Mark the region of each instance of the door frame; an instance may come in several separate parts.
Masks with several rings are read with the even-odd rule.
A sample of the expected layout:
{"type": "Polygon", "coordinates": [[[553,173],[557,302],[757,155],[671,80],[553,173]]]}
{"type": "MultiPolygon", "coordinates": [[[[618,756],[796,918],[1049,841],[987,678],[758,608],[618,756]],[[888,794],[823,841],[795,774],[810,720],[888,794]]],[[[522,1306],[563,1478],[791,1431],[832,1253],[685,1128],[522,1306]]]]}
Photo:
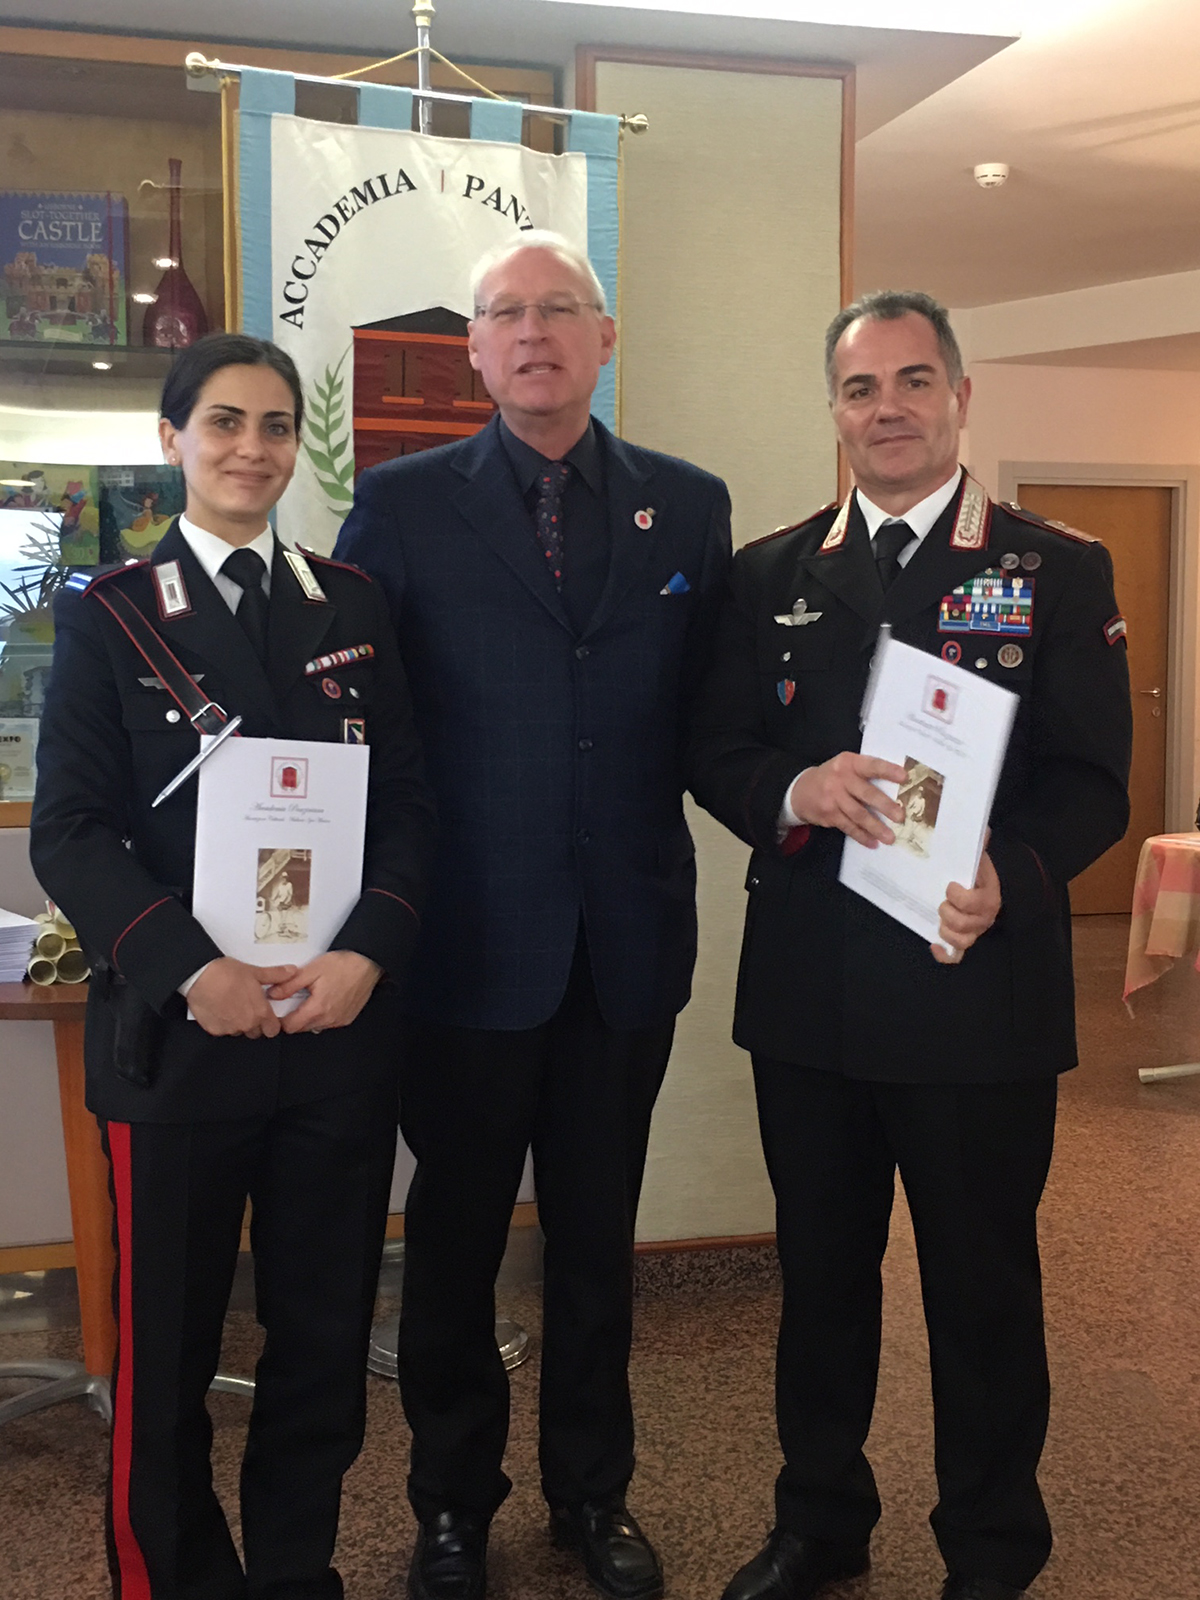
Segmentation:
{"type": "Polygon", "coordinates": [[[1099,463],[1041,462],[1002,460],[998,464],[999,499],[1015,502],[1019,483],[1072,486],[1167,488],[1172,491],[1170,590],[1168,609],[1168,720],[1166,746],[1165,825],[1168,832],[1193,830],[1200,787],[1200,696],[1197,692],[1200,658],[1200,466],[1099,463]]]}

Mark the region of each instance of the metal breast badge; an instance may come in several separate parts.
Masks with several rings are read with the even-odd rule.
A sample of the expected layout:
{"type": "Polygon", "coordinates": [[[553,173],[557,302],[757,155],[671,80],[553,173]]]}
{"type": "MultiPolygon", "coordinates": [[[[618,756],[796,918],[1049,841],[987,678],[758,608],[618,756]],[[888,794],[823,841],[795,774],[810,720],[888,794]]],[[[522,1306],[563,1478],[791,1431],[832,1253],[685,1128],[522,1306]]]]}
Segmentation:
{"type": "Polygon", "coordinates": [[[790,613],[775,615],[774,619],[776,623],[786,626],[803,626],[820,619],[823,615],[823,611],[809,611],[804,597],[797,597],[790,613]]]}

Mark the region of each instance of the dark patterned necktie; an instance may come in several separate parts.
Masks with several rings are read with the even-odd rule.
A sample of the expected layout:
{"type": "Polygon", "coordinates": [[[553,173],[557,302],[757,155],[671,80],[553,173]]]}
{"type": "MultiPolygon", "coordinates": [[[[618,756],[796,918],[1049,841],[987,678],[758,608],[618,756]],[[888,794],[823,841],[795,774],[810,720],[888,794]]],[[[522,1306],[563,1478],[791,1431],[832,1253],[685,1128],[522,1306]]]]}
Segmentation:
{"type": "Polygon", "coordinates": [[[876,568],[884,593],[888,590],[900,572],[899,555],[915,536],[907,523],[903,521],[891,521],[881,524],[872,541],[876,568]]]}
{"type": "Polygon", "coordinates": [[[234,614],[246,633],[259,659],[265,662],[267,650],[267,635],[268,599],[262,587],[266,571],[265,563],[259,553],[247,548],[234,551],[223,563],[220,569],[221,574],[240,586],[242,593],[234,614]]]}
{"type": "Polygon", "coordinates": [[[539,473],[537,481],[538,495],[534,511],[535,529],[539,543],[558,591],[562,590],[564,563],[563,523],[563,498],[571,471],[570,465],[562,461],[550,462],[539,473]]]}

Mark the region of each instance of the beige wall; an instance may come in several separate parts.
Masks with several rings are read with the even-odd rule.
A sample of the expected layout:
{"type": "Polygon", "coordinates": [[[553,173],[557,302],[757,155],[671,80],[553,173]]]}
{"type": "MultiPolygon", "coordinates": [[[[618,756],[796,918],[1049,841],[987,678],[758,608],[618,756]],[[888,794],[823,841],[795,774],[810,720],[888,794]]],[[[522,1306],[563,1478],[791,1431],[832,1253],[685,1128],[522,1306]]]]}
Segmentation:
{"type": "MultiPolygon", "coordinates": [[[[823,330],[840,305],[841,80],[620,64],[597,64],[597,110],[645,112],[650,132],[625,141],[621,322],[621,432],[633,441],[689,459],[726,478],[733,497],[735,542],[741,543],[808,514],[836,493],[836,455],[821,375],[823,330]]],[[[733,991],[744,906],[745,848],[710,819],[692,809],[700,876],[700,952],[692,1002],[681,1018],[672,1063],[657,1109],[637,1232],[642,1240],[745,1235],[773,1229],[773,1207],[758,1140],[748,1057],[730,1042],[733,991]]]]}
{"type": "Polygon", "coordinates": [[[822,333],[840,305],[841,80],[600,62],[596,70],[597,110],[646,112],[649,132],[625,139],[621,272],[621,347],[622,433],[636,442],[688,458],[726,478],[733,494],[735,539],[739,543],[797,519],[830,499],[836,488],[836,451],[821,378],[822,333]]]}
{"type": "Polygon", "coordinates": [[[1162,464],[1200,461],[1200,373],[1139,371],[1107,368],[1015,365],[974,362],[970,369],[973,387],[966,452],[973,471],[992,495],[997,492],[1000,460],[1162,464]]]}

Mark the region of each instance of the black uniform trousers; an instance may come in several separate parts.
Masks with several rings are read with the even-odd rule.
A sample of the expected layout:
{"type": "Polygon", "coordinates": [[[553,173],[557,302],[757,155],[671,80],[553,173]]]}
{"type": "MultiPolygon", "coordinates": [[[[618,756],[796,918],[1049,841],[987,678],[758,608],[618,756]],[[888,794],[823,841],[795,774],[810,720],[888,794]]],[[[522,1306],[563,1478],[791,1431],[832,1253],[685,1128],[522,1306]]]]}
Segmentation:
{"type": "Polygon", "coordinates": [[[798,1535],[865,1543],[881,1512],[873,1476],[864,1451],[875,1399],[881,1336],[882,1273],[896,1169],[900,1172],[914,1228],[930,1352],[939,1502],[930,1520],[948,1570],[1025,1588],[1046,1562],[1051,1543],[1049,1523],[1035,1476],[1050,1410],[1035,1216],[1052,1154],[1057,1079],[992,1084],[913,1084],[866,1081],[756,1055],[753,1062],[762,1140],[777,1203],[777,1233],[784,1288],[777,1366],[777,1419],[785,1463],[776,1484],[777,1522],[798,1535]]]}
{"type": "Polygon", "coordinates": [[[627,1373],[632,1329],[633,1235],[653,1106],[666,1069],[675,1024],[621,1032],[606,1025],[598,1007],[585,942],[580,936],[563,1002],[552,1019],[537,1028],[510,1032],[479,1030],[409,1019],[401,1093],[401,1129],[417,1160],[405,1214],[406,1259],[399,1346],[399,1388],[413,1435],[408,1497],[422,1522],[449,1508],[491,1516],[512,1487],[501,1467],[509,1423],[509,1387],[495,1338],[495,1280],[504,1253],[527,1150],[532,1146],[539,1217],[545,1237],[540,1409],[540,1462],[543,1492],[553,1508],[624,1492],[634,1470],[633,1420],[627,1373]]]}
{"type": "Polygon", "coordinates": [[[117,1250],[114,1296],[118,1330],[108,1528],[110,1568],[117,1600],[339,1600],[343,1587],[332,1565],[342,1477],[359,1452],[364,1431],[366,1360],[395,1150],[396,1089],[393,1081],[239,1120],[180,1123],[101,1123],[111,1168],[117,1250]],[[245,1573],[213,1487],[209,1456],[213,1433],[205,1398],[218,1361],[247,1198],[251,1201],[257,1315],[266,1337],[257,1369],[240,1489],[245,1573]]]}

